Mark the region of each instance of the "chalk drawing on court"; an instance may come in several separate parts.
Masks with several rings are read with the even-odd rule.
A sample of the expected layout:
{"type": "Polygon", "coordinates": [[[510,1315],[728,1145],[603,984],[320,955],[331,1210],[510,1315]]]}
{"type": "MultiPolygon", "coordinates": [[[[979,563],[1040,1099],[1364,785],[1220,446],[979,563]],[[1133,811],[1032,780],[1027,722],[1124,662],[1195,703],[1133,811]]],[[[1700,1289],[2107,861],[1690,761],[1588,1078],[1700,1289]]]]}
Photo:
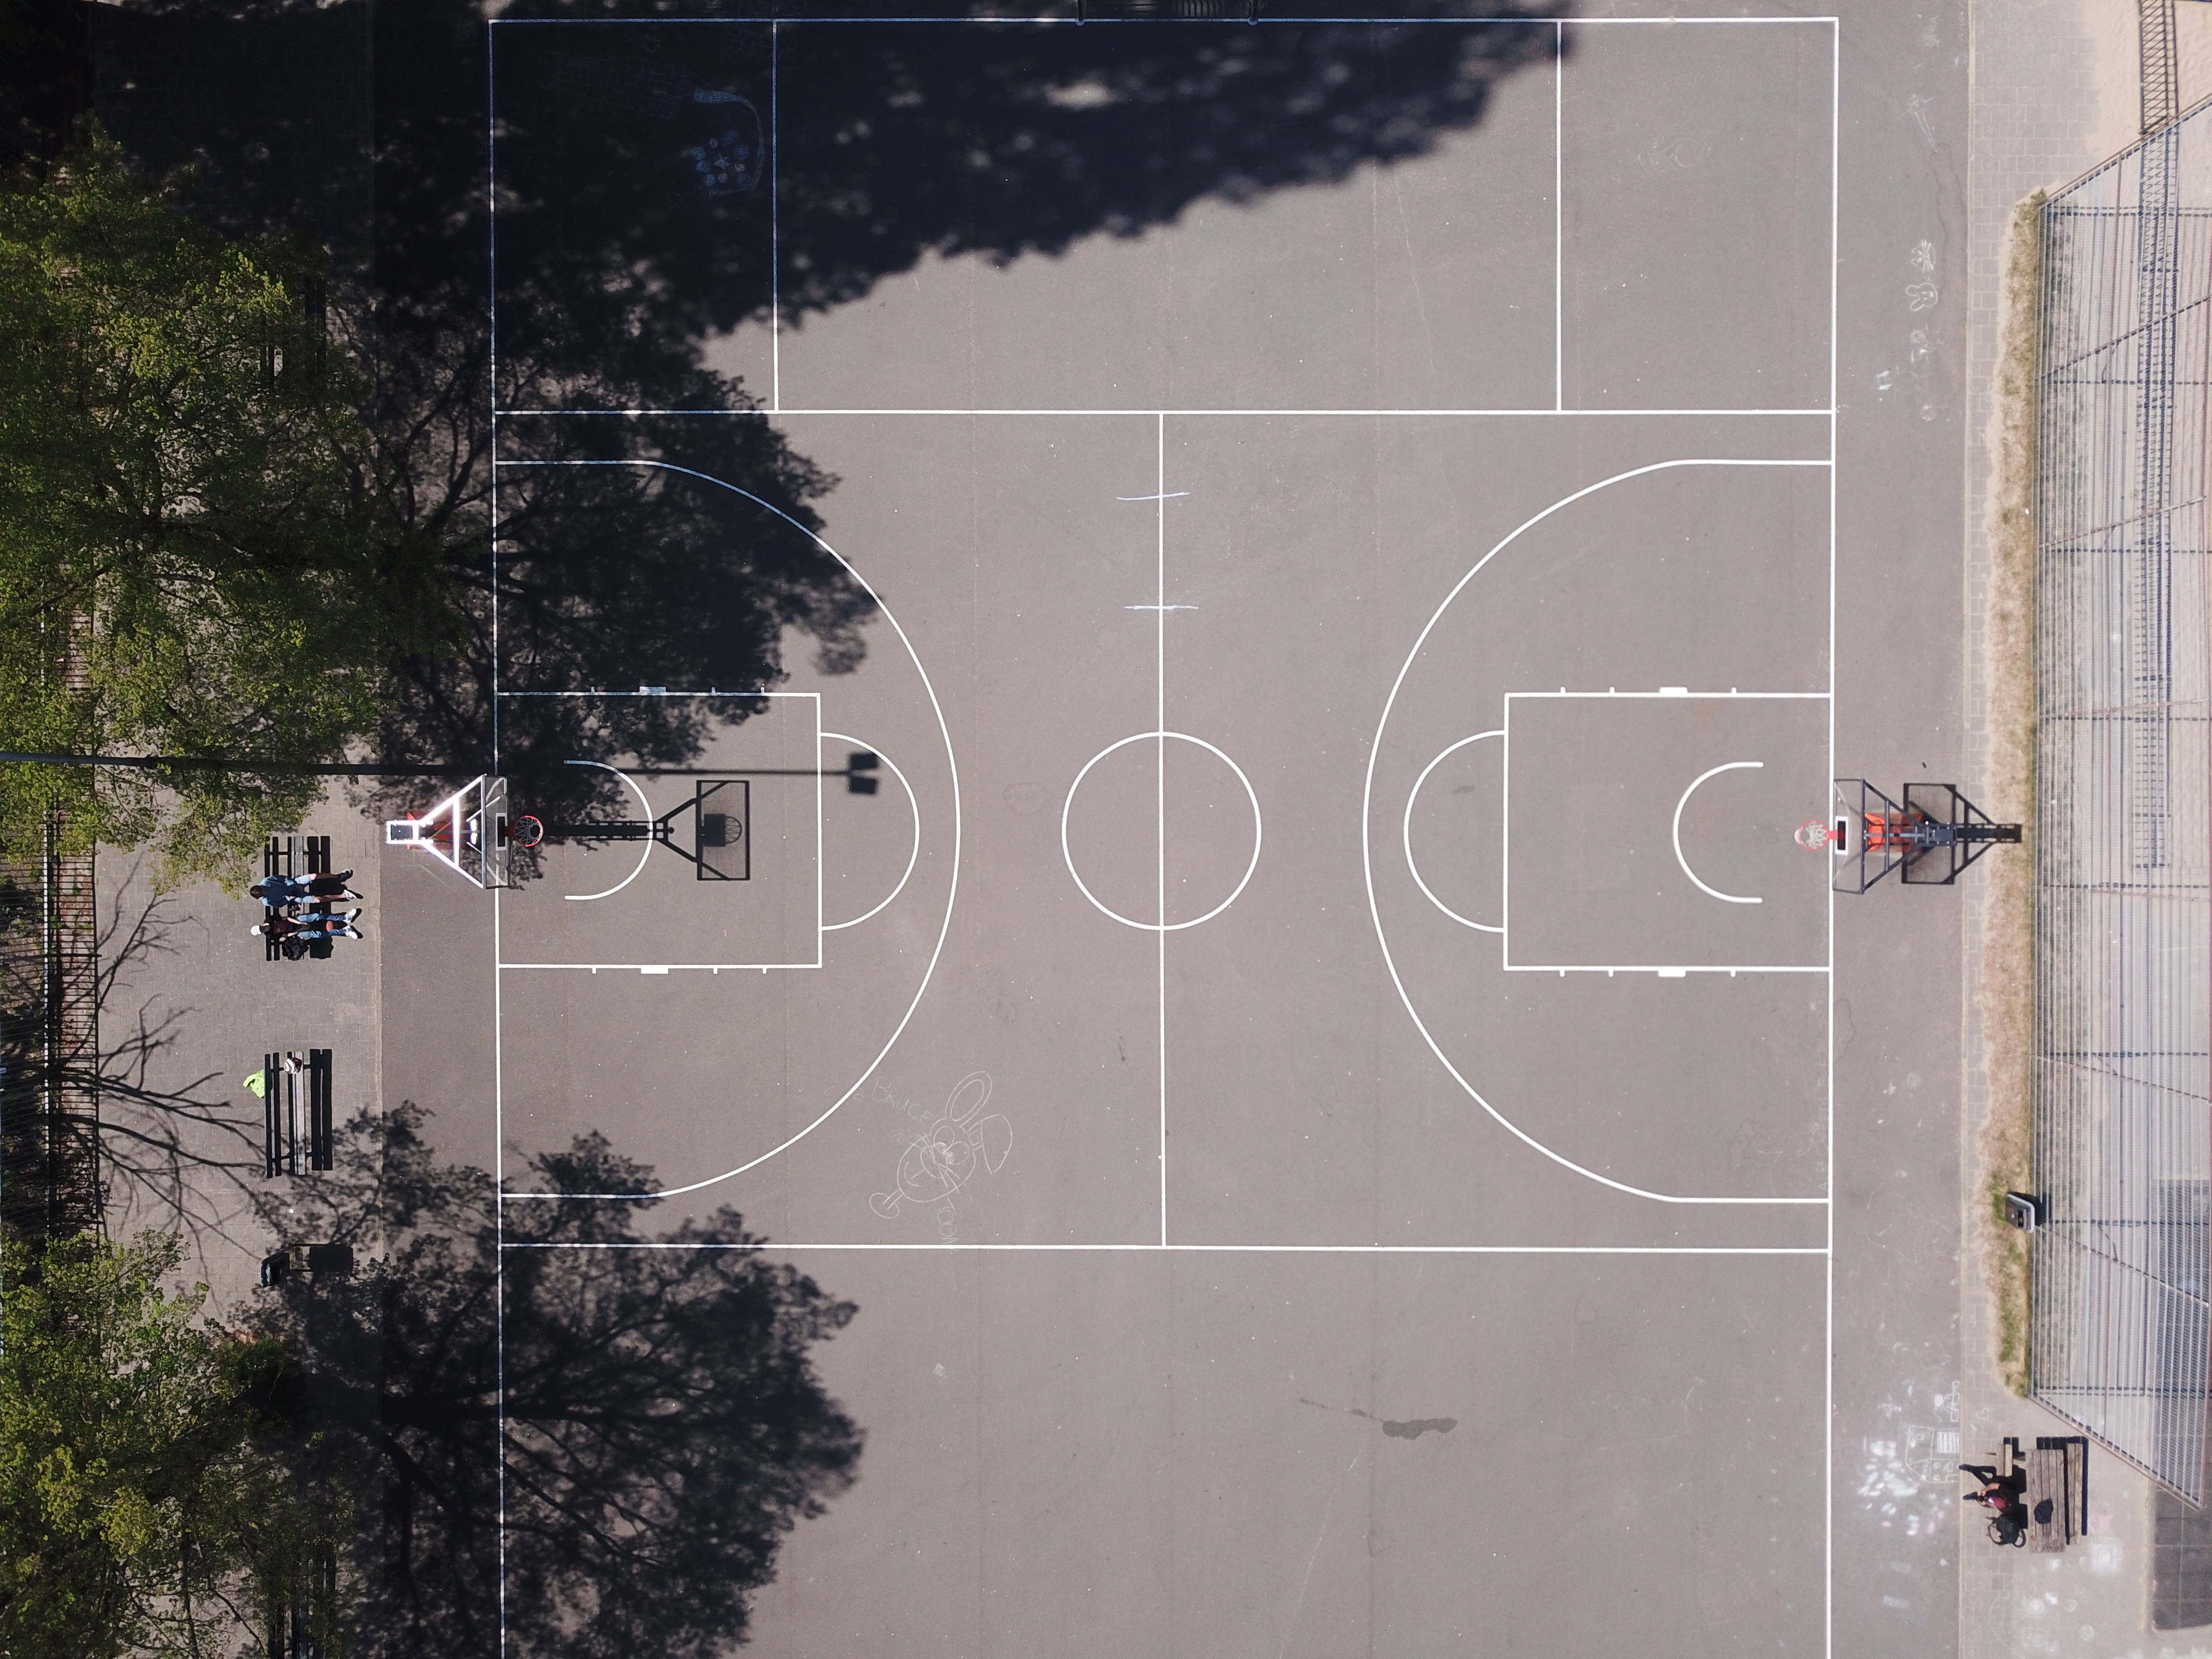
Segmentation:
{"type": "MultiPolygon", "coordinates": [[[[982,1115],[994,1087],[987,1073],[975,1072],[956,1084],[939,1114],[902,1151],[890,1190],[871,1195],[870,1209],[882,1219],[896,1219],[907,1204],[934,1211],[941,1243],[957,1242],[955,1197],[981,1174],[996,1174],[1012,1153],[1012,1131],[1010,1121],[1001,1114],[982,1115]]],[[[881,1101],[893,1098],[888,1086],[878,1082],[874,1094],[881,1101]]],[[[909,1115],[924,1116],[908,1105],[909,1115]]]]}
{"type": "Polygon", "coordinates": [[[1910,1538],[1932,1534],[1957,1525],[1956,1496],[1961,1478],[1957,1466],[1963,1462],[1956,1383],[1948,1393],[1938,1390],[1921,1398],[1913,1384],[1905,1386],[1905,1401],[1885,1401],[1879,1410],[1887,1421],[1881,1432],[1863,1441],[1863,1461],[1857,1493],[1863,1509],[1881,1528],[1899,1531],[1910,1538]]]}

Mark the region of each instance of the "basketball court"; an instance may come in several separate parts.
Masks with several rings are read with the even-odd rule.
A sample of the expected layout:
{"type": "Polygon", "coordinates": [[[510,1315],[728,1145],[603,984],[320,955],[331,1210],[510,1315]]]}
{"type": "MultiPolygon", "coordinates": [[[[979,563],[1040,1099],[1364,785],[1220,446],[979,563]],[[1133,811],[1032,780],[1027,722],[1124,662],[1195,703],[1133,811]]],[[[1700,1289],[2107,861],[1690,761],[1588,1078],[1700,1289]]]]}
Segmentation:
{"type": "MultiPolygon", "coordinates": [[[[793,669],[677,771],[617,751],[559,757],[614,775],[623,806],[547,836],[537,878],[482,900],[489,1075],[505,1167],[594,1129],[659,1172],[673,1219],[726,1204],[860,1314],[822,1360],[869,1439],[859,1486],[788,1539],[755,1640],[783,1653],[1820,1653],[1863,1615],[1835,1598],[1889,1541],[1838,1524],[1835,1422],[1838,983],[1853,962],[1831,853],[1792,832],[1830,815],[1838,773],[1905,764],[1890,736],[1838,752],[1838,648],[1907,664],[1944,642],[1838,607],[1893,552],[1838,539],[1850,479],[1838,329],[1890,330],[1885,300],[1839,300],[1838,254],[1947,198],[1893,130],[1853,140],[1864,57],[1904,52],[1872,7],[1849,17],[1571,21],[1431,152],[1006,263],[933,254],[848,305],[749,319],[706,347],[762,400],[761,419],[830,475],[817,537],[876,603],[856,670],[793,669]],[[1844,191],[1887,167],[1905,180],[1872,204],[1844,191]]],[[[841,32],[967,28],[983,73],[1005,40],[1064,58],[1040,94],[1059,107],[1116,95],[1098,43],[1115,28],[1313,28],[1261,22],[744,21],[495,26],[495,169],[524,167],[596,58],[714,61],[702,110],[758,113],[712,135],[720,231],[779,271],[786,131],[854,129],[837,65],[841,32]]],[[[631,413],[522,406],[501,412],[502,478],[570,464],[665,469],[659,488],[742,495],[768,534],[781,508],[646,453],[631,413]]],[[[502,665],[502,697],[720,699],[731,687],[578,684],[538,660],[502,665]]],[[[1939,520],[1956,488],[1936,471],[1896,487],[1939,520]]],[[[1878,692],[1850,732],[1909,720],[1878,692]]],[[[1940,1009],[1896,1042],[1943,1051],[1940,1009]]],[[[1455,21],[1389,23],[1451,49],[1455,21]]]]}

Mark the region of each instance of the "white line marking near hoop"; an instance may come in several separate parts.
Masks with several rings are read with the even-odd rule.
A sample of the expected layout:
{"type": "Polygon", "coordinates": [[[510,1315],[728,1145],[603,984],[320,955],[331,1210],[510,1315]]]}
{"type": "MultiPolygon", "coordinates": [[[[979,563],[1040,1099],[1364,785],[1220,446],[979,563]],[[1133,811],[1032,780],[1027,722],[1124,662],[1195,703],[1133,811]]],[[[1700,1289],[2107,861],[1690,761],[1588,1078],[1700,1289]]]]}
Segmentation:
{"type": "Polygon", "coordinates": [[[1434,769],[1458,749],[1486,738],[1504,737],[1503,727],[1463,738],[1437,754],[1421,772],[1408,796],[1401,829],[1401,838],[1407,867],[1423,894],[1446,916],[1465,927],[1492,933],[1503,934],[1504,926],[1482,923],[1461,915],[1446,905],[1426,886],[1415,862],[1410,842],[1410,822],[1422,787],[1434,769]]]}
{"type": "MultiPolygon", "coordinates": [[[[636,866],[622,881],[600,892],[583,895],[566,894],[563,899],[573,902],[588,902],[612,896],[623,889],[644,870],[654,844],[649,835],[636,866]]],[[[565,764],[595,767],[613,773],[637,798],[641,812],[649,826],[654,817],[650,805],[639,786],[618,769],[603,763],[586,760],[568,760],[565,764]]]]}
{"type": "Polygon", "coordinates": [[[693,478],[743,497],[788,524],[837,561],[876,605],[905,647],[927,695],[945,747],[953,811],[952,860],[945,913],[939,936],[914,998],[888,1039],[851,1085],[817,1116],[767,1152],[719,1174],[649,1194],[501,1193],[501,1200],[548,1198],[634,1201],[640,1197],[665,1198],[683,1195],[736,1177],[781,1154],[824,1123],[856,1094],[886,1058],[911,1021],[928,988],[949,937],[957,896],[963,833],[957,763],[944,710],[917,651],[896,616],[860,571],[822,537],[781,508],[738,485],[694,469],[658,460],[611,459],[607,460],[495,460],[495,466],[635,466],[665,471],[693,478]]]}
{"type": "Polygon", "coordinates": [[[914,829],[910,854],[904,871],[892,891],[873,908],[851,921],[833,924],[822,924],[823,933],[854,927],[873,917],[896,900],[913,872],[918,860],[921,830],[918,803],[906,775],[887,755],[848,734],[823,730],[818,735],[823,738],[833,738],[857,745],[876,755],[899,781],[908,799],[914,829]]]}
{"type": "Polygon", "coordinates": [[[1755,896],[1737,896],[1722,892],[1703,881],[1690,866],[1681,848],[1680,830],[1681,815],[1692,795],[1707,781],[1723,773],[1737,769],[1763,769],[1764,762],[1747,761],[1725,763],[1716,767],[1701,775],[1685,789],[1674,811],[1672,832],[1674,854],[1682,871],[1700,890],[1718,900],[1736,904],[1760,904],[1764,899],[1755,896]]]}
{"type": "Polygon", "coordinates": [[[1201,738],[1178,732],[1158,731],[1135,733],[1117,741],[1087,761],[1077,775],[1063,805],[1061,837],[1064,861],[1074,883],[1093,906],[1109,919],[1136,930],[1166,933],[1194,927],[1222,914],[1236,902],[1256,870],[1262,842],[1261,811],[1255,791],[1243,769],[1222,750],[1201,738]],[[1209,751],[1231,768],[1245,791],[1254,815],[1255,845],[1245,872],[1229,896],[1200,917],[1173,924],[1165,924],[1163,889],[1159,923],[1147,923],[1132,920],[1109,908],[1089,890],[1075,867],[1068,840],[1068,826],[1073,801],[1088,772],[1106,757],[1129,744],[1149,741],[1164,742],[1170,738],[1189,743],[1209,751]]]}
{"type": "Polygon", "coordinates": [[[1828,1197],[1752,1197],[1686,1195],[1659,1193],[1608,1177],[1577,1163],[1541,1143],[1492,1106],[1451,1061],[1421,1018],[1397,968],[1381,917],[1375,884],[1371,842],[1375,773],[1395,705],[1430,635],[1472,580],[1498,555],[1535,526],[1577,501],[1630,479],[1671,470],[1692,467],[1833,467],[1832,458],[1813,460],[1737,458],[1684,458],[1650,464],[1603,478],[1562,497],[1517,526],[1471,567],[1437,607],[1414,641],[1390,688],[1370,750],[1363,789],[1362,823],[1363,870],[1372,921],[1387,969],[1418,1031],[1451,1078],[1493,1121],[1530,1149],[1569,1170],[1610,1189],[1667,1205],[1793,1206],[1828,1204],[1828,1197]]]}

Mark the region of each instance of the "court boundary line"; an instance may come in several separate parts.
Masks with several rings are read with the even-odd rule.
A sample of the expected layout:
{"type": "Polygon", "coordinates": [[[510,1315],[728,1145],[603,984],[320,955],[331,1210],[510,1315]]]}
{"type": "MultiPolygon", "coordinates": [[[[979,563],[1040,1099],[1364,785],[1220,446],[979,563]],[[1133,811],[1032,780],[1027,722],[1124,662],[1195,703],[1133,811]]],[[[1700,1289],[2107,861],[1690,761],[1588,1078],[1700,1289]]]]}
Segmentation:
{"type": "Polygon", "coordinates": [[[781,410],[780,202],[780,46],[781,19],[769,20],[770,69],[770,110],[769,129],[769,159],[770,227],[771,410],[781,410]]]}
{"type": "MultiPolygon", "coordinates": [[[[1823,1418],[1826,1431],[1824,1464],[1824,1659],[1834,1659],[1835,1464],[1836,1461],[1835,1341],[1836,1126],[1835,1121],[1835,893],[1832,884],[1827,899],[1829,968],[1826,1003],[1826,1340],[1823,1418]]],[[[1840,247],[1840,18],[1831,18],[1831,249],[1827,265],[1830,285],[1830,359],[1828,442],[1829,624],[1827,638],[1829,775],[1836,775],[1836,717],[1838,584],[1837,490],[1838,456],[1837,408],[1838,401],[1840,247]]]]}
{"type": "MultiPolygon", "coordinates": [[[[1418,24],[1462,27],[1506,23],[1528,27],[1546,20],[1525,15],[1440,16],[1435,15],[1335,15],[1215,18],[1104,17],[1082,18],[1060,14],[944,16],[940,15],[843,14],[800,17],[779,14],[764,17],[672,17],[643,16],[487,19],[487,27],[583,27],[647,23],[696,26],[823,25],[827,26],[898,25],[1105,27],[1149,26],[1234,27],[1328,25],[1405,26],[1418,24]]],[[[1805,25],[1838,22],[1834,15],[1765,15],[1609,16],[1579,17],[1570,20],[1577,25],[1805,25]]]]}
{"type": "Polygon", "coordinates": [[[1197,418],[1212,416],[1241,418],[1676,418],[1713,417],[1830,419],[1834,411],[1826,407],[1703,407],[1672,409],[1647,407],[1200,405],[1182,407],[1139,406],[1076,406],[781,405],[770,407],[512,407],[494,411],[498,418],[663,417],[681,416],[772,419],[781,417],[997,417],[1197,418]]]}
{"type": "Polygon", "coordinates": [[[1565,19],[1560,18],[1554,21],[1553,102],[1554,106],[1554,161],[1553,181],[1554,219],[1554,412],[1564,411],[1564,43],[1565,19]]]}
{"type": "MultiPolygon", "coordinates": [[[[488,27],[485,37],[487,82],[487,380],[490,454],[495,463],[500,449],[500,402],[497,301],[497,138],[499,103],[496,88],[497,36],[488,27]]],[[[489,469],[489,560],[493,596],[489,624],[491,701],[489,711],[493,769],[499,772],[501,738],[500,620],[497,597],[501,586],[501,504],[499,469],[495,464],[489,469]]],[[[504,1325],[506,1239],[503,1204],[494,1204],[495,1432],[501,1447],[505,1447],[508,1397],[506,1388],[504,1325]]],[[[494,1021],[494,1141],[492,1160],[494,1198],[506,1188],[503,1105],[503,980],[495,965],[491,975],[494,1021]]],[[[501,1451],[495,1476],[498,1655],[504,1659],[508,1648],[508,1579],[507,1458],[501,1451]]],[[[495,965],[499,958],[501,938],[500,892],[494,888],[491,909],[495,965]]]]}
{"type": "Polygon", "coordinates": [[[633,1241],[514,1241],[501,1247],[518,1251],[772,1252],[800,1251],[898,1254],[931,1252],[1022,1254],[1150,1254],[1532,1256],[1535,1255],[1823,1257],[1829,1253],[1825,1246],[1568,1245],[1484,1244],[1455,1245],[1348,1245],[1308,1243],[1154,1243],[893,1242],[772,1241],[732,1242],[640,1240],[633,1241]]]}

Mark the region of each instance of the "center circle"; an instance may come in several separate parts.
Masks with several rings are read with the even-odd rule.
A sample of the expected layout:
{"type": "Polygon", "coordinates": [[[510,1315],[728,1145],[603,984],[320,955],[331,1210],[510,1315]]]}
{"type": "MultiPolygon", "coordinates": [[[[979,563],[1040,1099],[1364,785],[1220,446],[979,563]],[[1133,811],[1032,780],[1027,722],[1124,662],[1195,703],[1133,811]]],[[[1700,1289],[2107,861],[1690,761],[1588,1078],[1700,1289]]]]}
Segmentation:
{"type": "Polygon", "coordinates": [[[1145,931],[1170,932],[1192,927],[1221,915],[1239,896],[1256,868],[1261,845],[1261,817],[1255,792],[1242,769],[1223,750],[1201,738],[1174,732],[1145,732],[1122,738],[1088,760],[1073,781],[1063,805],[1061,835],[1064,860],[1077,886],[1093,906],[1116,922],[1145,931]]]}

